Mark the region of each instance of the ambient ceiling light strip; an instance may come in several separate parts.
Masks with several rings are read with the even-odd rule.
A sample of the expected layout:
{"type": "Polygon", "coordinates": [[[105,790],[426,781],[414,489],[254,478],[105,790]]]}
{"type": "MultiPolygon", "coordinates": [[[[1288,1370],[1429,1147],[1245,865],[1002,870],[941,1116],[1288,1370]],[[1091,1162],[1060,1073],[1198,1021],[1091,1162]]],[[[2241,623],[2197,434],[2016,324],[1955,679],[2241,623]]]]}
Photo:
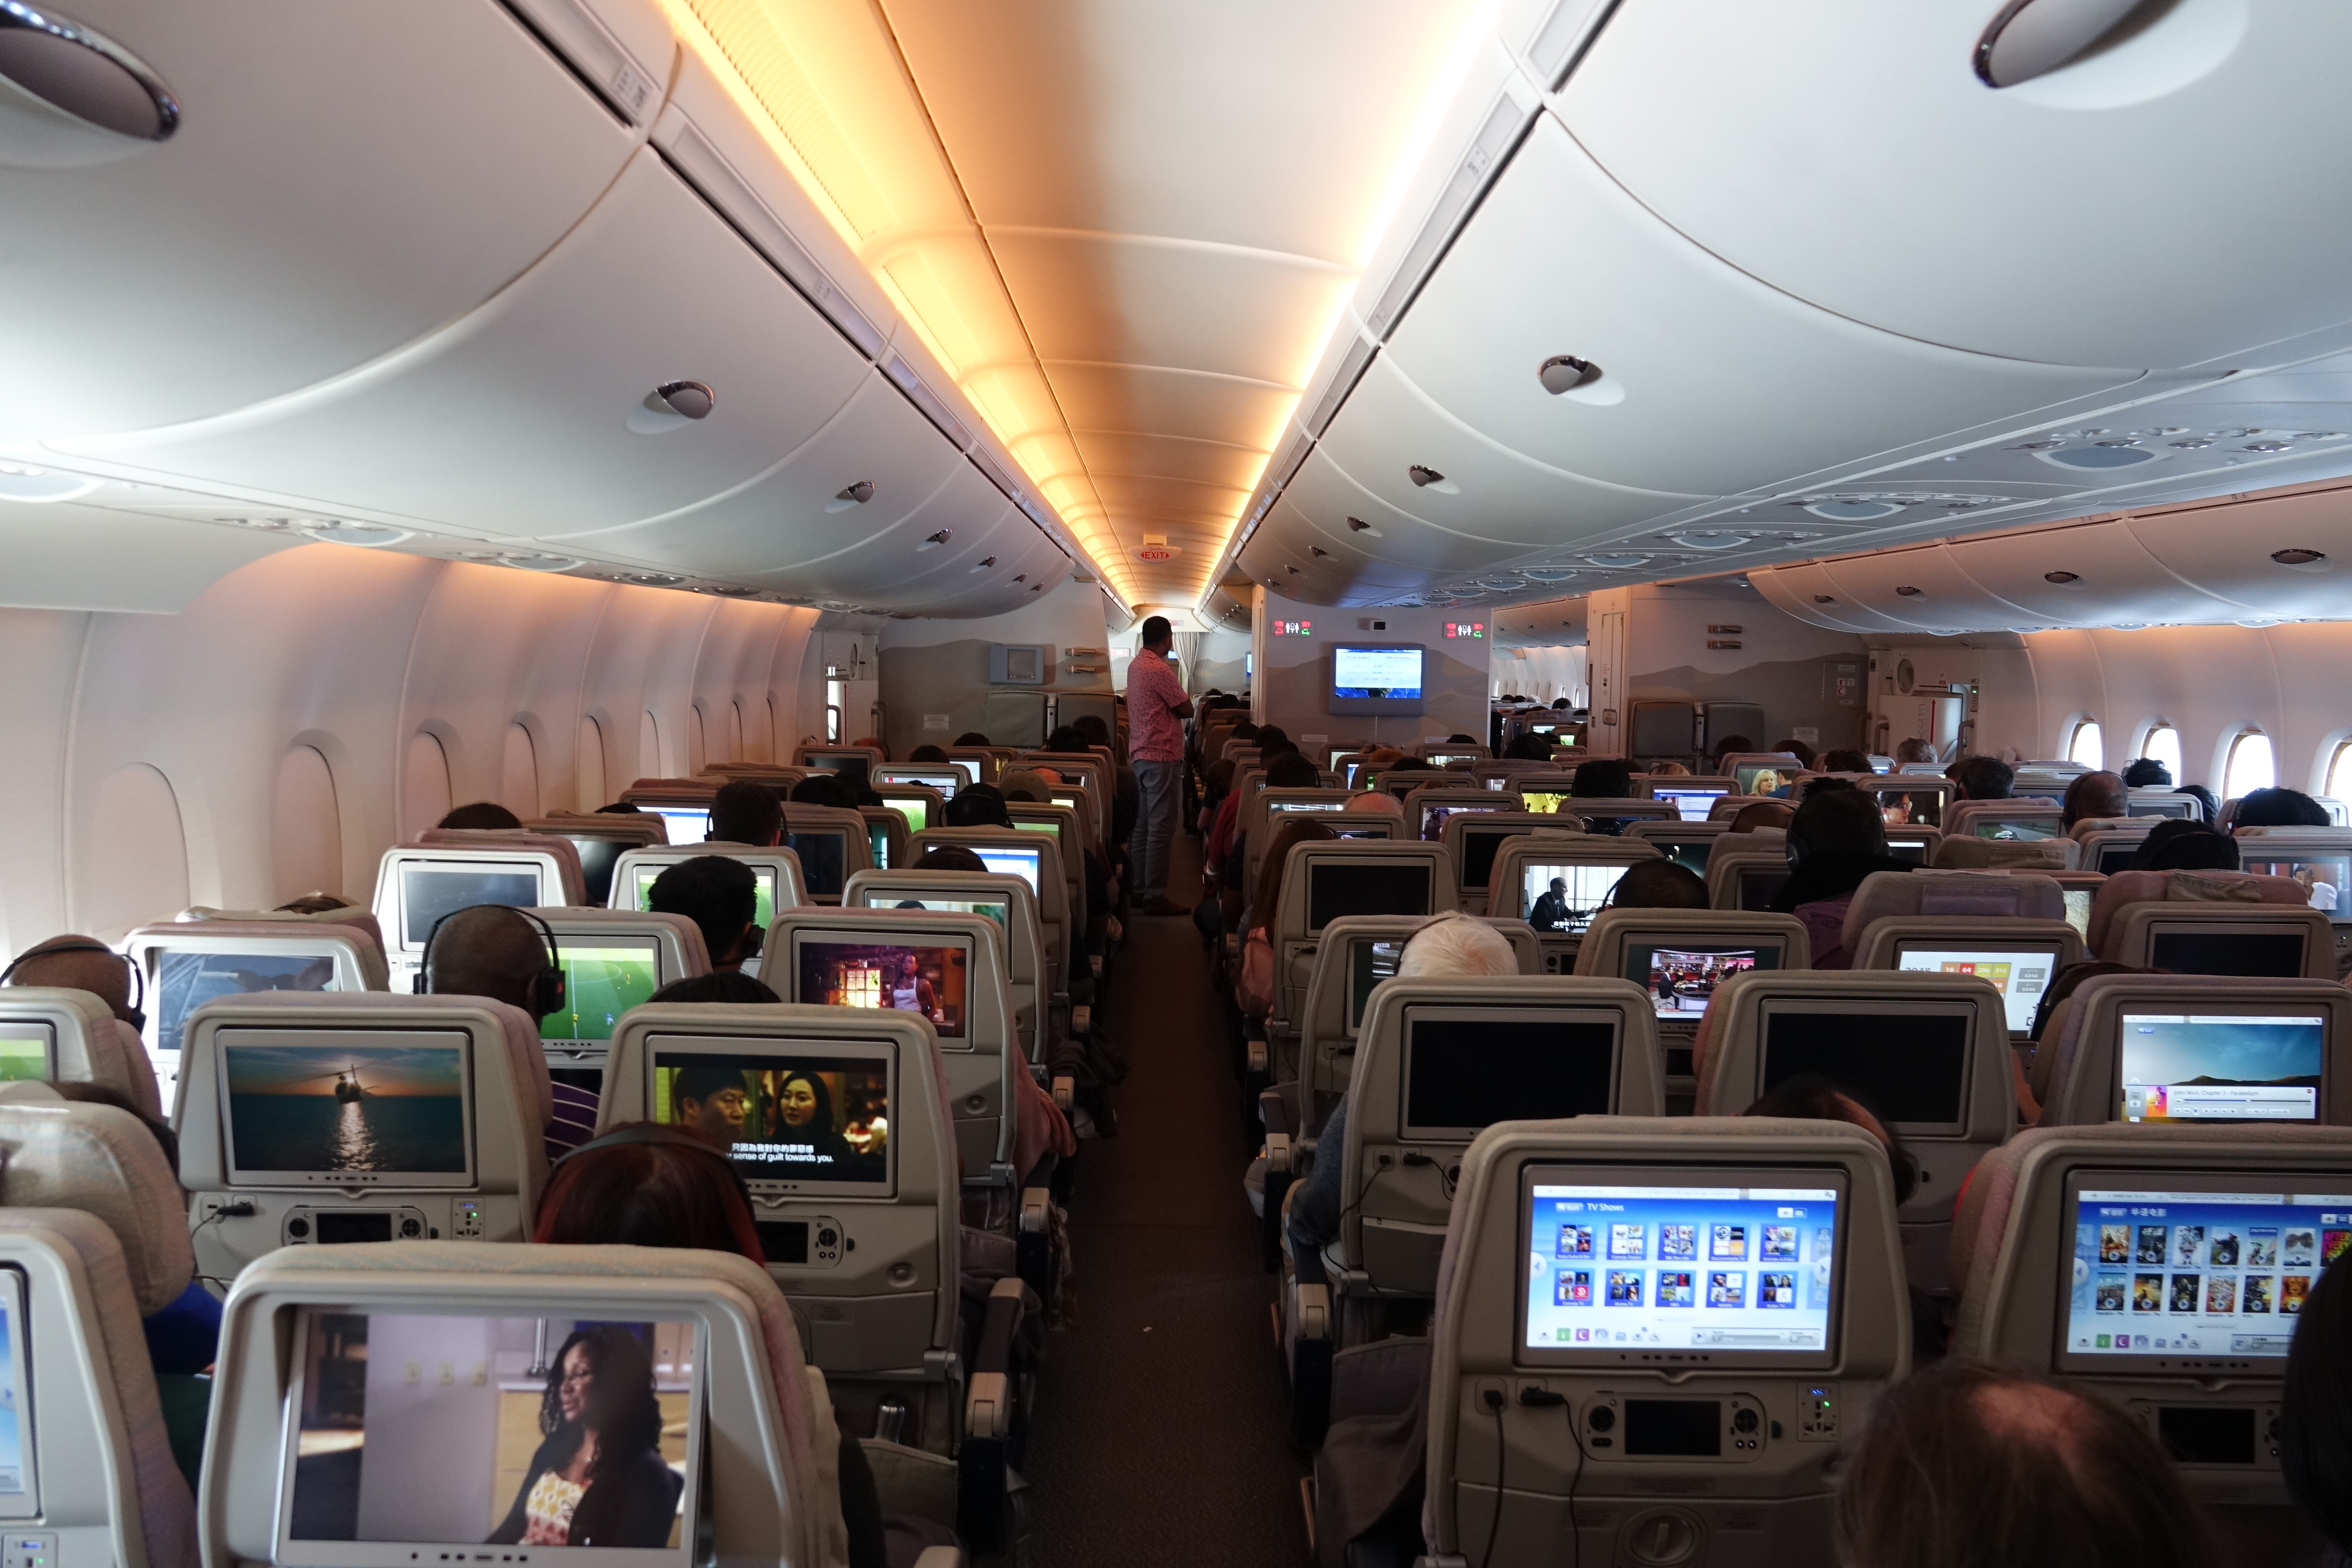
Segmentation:
{"type": "Polygon", "coordinates": [[[1105,577],[1132,604],[1139,595],[1069,427],[896,45],[876,6],[809,0],[660,0],[679,36],[709,67],[786,167],[855,252],[1105,577]]]}

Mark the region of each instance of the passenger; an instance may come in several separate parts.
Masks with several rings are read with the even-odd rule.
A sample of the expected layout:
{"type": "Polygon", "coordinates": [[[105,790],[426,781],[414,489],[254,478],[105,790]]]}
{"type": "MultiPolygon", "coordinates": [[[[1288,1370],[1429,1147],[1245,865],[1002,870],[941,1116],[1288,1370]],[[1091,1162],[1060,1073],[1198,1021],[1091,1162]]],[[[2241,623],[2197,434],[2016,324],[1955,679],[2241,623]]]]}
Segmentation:
{"type": "Polygon", "coordinates": [[[1881,1393],[1866,1428],[1848,1447],[1835,1502],[1834,1545],[1842,1568],[2206,1568],[2218,1560],[2189,1488],[2145,1427],[2105,1402],[2004,1369],[1947,1361],[1893,1384],[1881,1393]]]}
{"type": "Polygon", "coordinates": [[[2099,771],[2083,773],[2068,783],[2063,799],[2063,825],[2069,829],[2083,820],[2125,817],[2128,811],[2128,787],[2123,777],[2111,772],[2099,771]]]}
{"type": "Polygon", "coordinates": [[[1386,792],[1361,792],[1350,796],[1342,807],[1341,815],[1377,815],[1402,822],[1403,815],[1402,802],[1386,792]]]}
{"type": "Polygon", "coordinates": [[[1795,913],[1806,925],[1811,939],[1814,969],[1851,969],[1852,955],[1843,946],[1843,923],[1853,894],[1868,876],[1880,871],[1910,872],[1912,865],[1889,854],[1883,818],[1874,798],[1856,789],[1823,791],[1805,800],[1790,821],[1786,849],[1792,874],[1770,905],[1772,911],[1795,913]]]}
{"type": "MultiPolygon", "coordinates": [[[[598,1143],[557,1166],[539,1205],[532,1241],[542,1244],[685,1247],[731,1253],[766,1267],[747,1192],[730,1163],[697,1141],[647,1122],[613,1129],[598,1143]]],[[[876,1484],[862,1447],[835,1410],[839,1487],[850,1568],[887,1568],[890,1534],[910,1535],[920,1544],[950,1544],[925,1527],[884,1521],[876,1484]]]]}
{"type": "MultiPolygon", "coordinates": [[[[550,963],[546,940],[537,923],[509,907],[486,904],[462,909],[444,919],[427,946],[424,977],[428,994],[484,997],[515,1005],[537,1026],[549,1014],[538,1008],[538,979],[550,963]]],[[[548,1156],[551,1161],[585,1142],[593,1133],[600,1097],[594,1091],[559,1080],[553,1084],[554,1110],[544,1131],[548,1156]]]]}
{"type": "Polygon", "coordinates": [[[909,869],[919,872],[962,871],[987,873],[988,868],[976,852],[963,846],[939,846],[927,850],[909,869]]]}
{"type": "Polygon", "coordinates": [[[1824,772],[1835,773],[1854,773],[1868,774],[1874,771],[1868,756],[1860,751],[1849,749],[1833,749],[1823,754],[1821,760],[1821,766],[1824,772]]]}
{"type": "Polygon", "coordinates": [[[1820,1073],[1804,1073],[1776,1085],[1740,1112],[1740,1116],[1774,1119],[1837,1121],[1859,1127],[1872,1134],[1886,1151],[1897,1206],[1908,1202],[1916,1190],[1919,1173],[1916,1160],[1904,1145],[1898,1134],[1861,1100],[1820,1073]]]}
{"type": "MultiPolygon", "coordinates": [[[[1605,906],[1621,909],[1665,909],[1706,910],[1711,906],[1705,880],[1677,862],[1662,858],[1635,864],[1628,868],[1612,889],[1605,906]]],[[[1555,879],[1554,891],[1560,890],[1561,884],[1555,879]]]]}
{"type": "Polygon", "coordinates": [[[890,759],[887,746],[880,737],[869,736],[861,738],[853,743],[856,748],[872,750],[880,755],[886,763],[890,759]]]}
{"type": "Polygon", "coordinates": [[[1570,796],[1579,799],[1626,799],[1632,791],[1632,768],[1624,759],[1603,758],[1586,762],[1577,767],[1571,782],[1570,796]]]}
{"type": "Polygon", "coordinates": [[[2015,771],[2008,764],[1994,757],[1975,755],[1961,759],[1948,770],[1948,774],[1959,787],[1956,798],[1978,801],[2011,800],[2015,771]]]}
{"type": "Polygon", "coordinates": [[[2202,819],[2208,826],[2220,822],[2221,803],[2210,789],[2200,784],[2188,784],[2178,787],[2173,793],[2189,797],[2197,802],[2202,809],[2202,819]]]}
{"type": "Polygon", "coordinates": [[[2232,826],[2329,826],[2333,825],[2326,808],[2309,795],[2291,788],[2274,787],[2251,791],[2241,800],[2232,821],[2232,826]]]}
{"type": "Polygon", "coordinates": [[[2125,768],[2122,775],[2127,786],[2134,788],[2172,788],[2175,781],[2168,766],[2155,759],[2143,757],[2135,760],[2125,768]]]}
{"type": "Polygon", "coordinates": [[[713,796],[709,817],[708,840],[764,848],[777,847],[782,843],[783,819],[782,807],[773,790],[765,784],[746,781],[736,781],[720,785],[713,796]]]}
{"type": "Polygon", "coordinates": [[[1724,759],[1729,755],[1755,751],[1755,743],[1744,734],[1735,734],[1721,738],[1712,749],[1712,758],[1717,773],[1722,773],[1724,766],[1724,759]]]}
{"type": "Polygon", "coordinates": [[[1899,743],[1894,757],[1898,766],[1930,763],[1935,760],[1933,749],[1925,740],[1911,738],[1899,743]]]}
{"type": "Polygon", "coordinates": [[[332,910],[355,907],[351,900],[321,891],[313,891],[278,906],[278,911],[313,915],[326,913],[332,910]]]}
{"type": "Polygon", "coordinates": [[[1809,770],[1813,767],[1817,754],[1814,748],[1801,741],[1791,738],[1776,742],[1770,749],[1776,752],[1786,752],[1796,757],[1802,766],[1809,770]]]}
{"type": "Polygon", "coordinates": [[[2334,1547],[2337,1568],[2352,1554],[2352,1268],[2339,1259],[2315,1281],[2296,1322],[2288,1352],[2279,1426],[2279,1463],[2289,1493],[2334,1547]]]}
{"type": "Polygon", "coordinates": [[[842,809],[853,809],[856,803],[851,792],[832,773],[815,772],[808,774],[793,786],[789,796],[791,803],[842,809]]]}
{"type": "Polygon", "coordinates": [[[1549,762],[1552,756],[1553,743],[1549,737],[1528,731],[1516,737],[1506,748],[1504,760],[1517,761],[1549,762]]]}
{"type": "Polygon", "coordinates": [[[952,827],[987,826],[1012,827],[1012,823],[1005,805],[1005,798],[993,785],[974,784],[962,787],[946,805],[946,823],[952,827]]]}
{"type": "Polygon", "coordinates": [[[650,889],[646,905],[652,912],[683,915],[701,931],[712,972],[733,973],[761,950],[763,934],[756,926],[757,880],[751,868],[740,860],[719,855],[703,855],[677,862],[661,872],[650,889]]]}
{"type": "Polygon", "coordinates": [[[1648,770],[1654,777],[1683,777],[1691,776],[1689,768],[1681,763],[1674,761],[1664,761],[1654,764],[1648,770]]]}
{"type": "Polygon", "coordinates": [[[1760,829],[1786,829],[1793,819],[1794,809],[1785,803],[1778,801],[1759,801],[1744,807],[1732,817],[1727,834],[1747,834],[1760,829]]]}
{"type": "Polygon", "coordinates": [[[737,969],[677,979],[657,989],[647,997],[648,1003],[775,1005],[783,999],[763,982],[737,969]]]}
{"type": "Polygon", "coordinates": [[[1334,841],[1336,836],[1311,814],[1289,814],[1290,819],[1273,830],[1261,858],[1258,879],[1246,911],[1234,907],[1236,900],[1229,896],[1224,901],[1228,930],[1238,927],[1245,914],[1247,923],[1235,983],[1235,1000],[1246,1017],[1262,1020],[1271,1011],[1275,963],[1269,931],[1275,919],[1285,863],[1291,849],[1301,843],[1334,841]]]}
{"type": "Polygon", "coordinates": [[[0,973],[0,984],[81,990],[96,995],[108,1005],[117,1018],[138,1029],[144,1029],[144,1014],[131,1006],[131,962],[95,938],[69,933],[48,938],[27,949],[0,973]]]}
{"type": "MultiPolygon", "coordinates": [[[[1400,953],[1396,973],[1399,978],[1436,977],[1505,977],[1519,973],[1518,960],[1508,940],[1496,928],[1469,915],[1451,911],[1434,917],[1413,932],[1400,953]]],[[[1328,1246],[1337,1237],[1342,1217],[1340,1158],[1345,1141],[1347,1103],[1344,1100],[1332,1111],[1318,1133],[1316,1157],[1306,1181],[1292,1186],[1284,1228],[1293,1255],[1328,1246]]]]}
{"type": "Polygon", "coordinates": [[[960,734],[952,743],[959,749],[988,748],[992,744],[989,738],[983,733],[977,731],[970,731],[960,734]]]}
{"type": "Polygon", "coordinates": [[[909,764],[921,764],[926,763],[944,765],[950,762],[944,749],[935,744],[924,744],[912,749],[907,759],[909,764]]]}
{"type": "Polygon", "coordinates": [[[503,805],[485,800],[457,807],[443,816],[436,826],[437,829],[473,830],[519,830],[522,825],[518,816],[503,805]]]}
{"type": "Polygon", "coordinates": [[[2199,824],[2186,823],[2183,829],[2158,839],[2157,833],[2168,825],[2160,825],[2143,844],[2140,855],[2145,856],[2145,868],[2153,870],[2234,871],[2241,869],[2241,853],[2236,840],[2199,824]]]}
{"type": "Polygon", "coordinates": [[[1194,717],[1195,709],[1168,658],[1172,647],[1172,627],[1166,616],[1153,616],[1142,622],[1138,647],[1129,663],[1127,683],[1130,758],[1139,784],[1139,816],[1131,847],[1132,909],[1139,915],[1168,916],[1190,912],[1189,908],[1168,897],[1174,846],[1180,832],[1186,746],[1181,721],[1194,717]]]}

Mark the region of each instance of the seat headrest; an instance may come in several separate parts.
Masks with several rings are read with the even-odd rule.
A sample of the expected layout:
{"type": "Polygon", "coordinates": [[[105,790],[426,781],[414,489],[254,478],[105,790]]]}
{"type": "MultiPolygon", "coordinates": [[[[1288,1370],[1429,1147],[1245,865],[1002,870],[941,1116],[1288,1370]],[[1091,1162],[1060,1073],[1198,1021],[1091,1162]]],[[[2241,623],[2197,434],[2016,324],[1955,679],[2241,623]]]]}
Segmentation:
{"type": "Polygon", "coordinates": [[[195,1268],[186,1222],[186,1198],[152,1131],[137,1118],[112,1106],[67,1101],[46,1084],[22,1080],[0,1088],[0,1151],[5,1151],[5,1175],[0,1175],[0,1205],[12,1208],[73,1209],[90,1215],[109,1226],[120,1243],[141,1317],[159,1311],[185,1290],[195,1268]]]}
{"type": "Polygon", "coordinates": [[[1937,846],[1933,863],[1936,869],[1979,869],[2006,868],[2056,870],[2072,868],[2077,847],[2072,839],[2008,841],[1986,839],[1963,835],[1943,837],[1937,846]]]}
{"type": "Polygon", "coordinates": [[[2119,911],[2127,905],[2148,901],[2186,902],[2259,903],[2308,906],[2311,892],[2292,878],[2228,871],[2161,871],[2133,869],[2114,873],[2099,887],[2093,900],[2085,942],[2094,955],[2104,954],[2111,927],[2119,911]]]}
{"type": "Polygon", "coordinates": [[[1958,916],[2063,920],[2064,894],[2055,880],[2046,876],[1926,870],[1915,872],[1875,872],[1865,879],[1849,904],[1843,927],[1843,943],[1849,951],[1860,952],[1862,935],[1872,921],[1885,918],[1958,916]]]}
{"type": "MultiPolygon", "coordinates": [[[[307,928],[327,927],[357,939],[352,944],[366,990],[383,990],[389,984],[389,970],[379,923],[372,910],[339,910],[314,916],[289,911],[229,911],[197,906],[183,911],[174,924],[202,923],[208,937],[282,937],[307,928]]],[[[131,933],[133,938],[144,932],[169,928],[140,927],[131,933]]]]}

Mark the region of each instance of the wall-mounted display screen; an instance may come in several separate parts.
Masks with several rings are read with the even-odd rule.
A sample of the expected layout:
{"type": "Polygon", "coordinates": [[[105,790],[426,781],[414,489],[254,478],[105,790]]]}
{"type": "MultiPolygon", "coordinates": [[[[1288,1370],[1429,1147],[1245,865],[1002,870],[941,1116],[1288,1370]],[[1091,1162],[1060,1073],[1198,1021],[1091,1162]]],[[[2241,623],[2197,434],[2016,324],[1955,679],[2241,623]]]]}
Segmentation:
{"type": "Polygon", "coordinates": [[[1341,645],[1330,648],[1330,684],[1327,708],[1334,715],[1375,714],[1417,714],[1423,710],[1426,650],[1419,645],[1369,646],[1341,645]]]}
{"type": "Polygon", "coordinates": [[[1536,1364],[1641,1359],[1662,1350],[1703,1350],[1716,1365],[1796,1368],[1831,1364],[1836,1346],[1840,1211],[1847,1177],[1834,1169],[1744,1173],[1664,1168],[1601,1172],[1569,1166],[1536,1166],[1526,1173],[1528,1230],[1521,1358],[1536,1364]]]}
{"type": "Polygon", "coordinates": [[[2119,1119],[2128,1121],[2317,1121],[2325,1068],[2326,1022],[2323,1016],[2184,1015],[2148,1012],[2123,1015],[2118,1053],[2119,1119]]]}

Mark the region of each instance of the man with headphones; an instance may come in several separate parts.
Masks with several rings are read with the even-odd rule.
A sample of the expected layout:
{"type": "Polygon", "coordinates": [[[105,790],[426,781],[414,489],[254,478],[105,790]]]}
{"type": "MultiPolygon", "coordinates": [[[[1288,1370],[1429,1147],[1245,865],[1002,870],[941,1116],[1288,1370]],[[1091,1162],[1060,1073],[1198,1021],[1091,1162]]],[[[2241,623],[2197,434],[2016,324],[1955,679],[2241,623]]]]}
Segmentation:
{"type": "Polygon", "coordinates": [[[143,1031],[145,1015],[134,1002],[133,984],[142,987],[138,1000],[143,1002],[143,977],[127,958],[94,938],[75,934],[54,936],[26,950],[0,972],[0,984],[76,989],[97,994],[123,1021],[143,1031]]]}
{"type": "MultiPolygon", "coordinates": [[[[566,986],[553,933],[541,917],[509,906],[485,904],[460,909],[442,918],[428,935],[416,988],[430,994],[481,996],[516,1005],[536,1024],[564,1006],[566,986]]],[[[545,1131],[550,1160],[559,1158],[592,1137],[600,1097],[592,1090],[559,1080],[554,1085],[554,1113],[545,1131]]]]}

